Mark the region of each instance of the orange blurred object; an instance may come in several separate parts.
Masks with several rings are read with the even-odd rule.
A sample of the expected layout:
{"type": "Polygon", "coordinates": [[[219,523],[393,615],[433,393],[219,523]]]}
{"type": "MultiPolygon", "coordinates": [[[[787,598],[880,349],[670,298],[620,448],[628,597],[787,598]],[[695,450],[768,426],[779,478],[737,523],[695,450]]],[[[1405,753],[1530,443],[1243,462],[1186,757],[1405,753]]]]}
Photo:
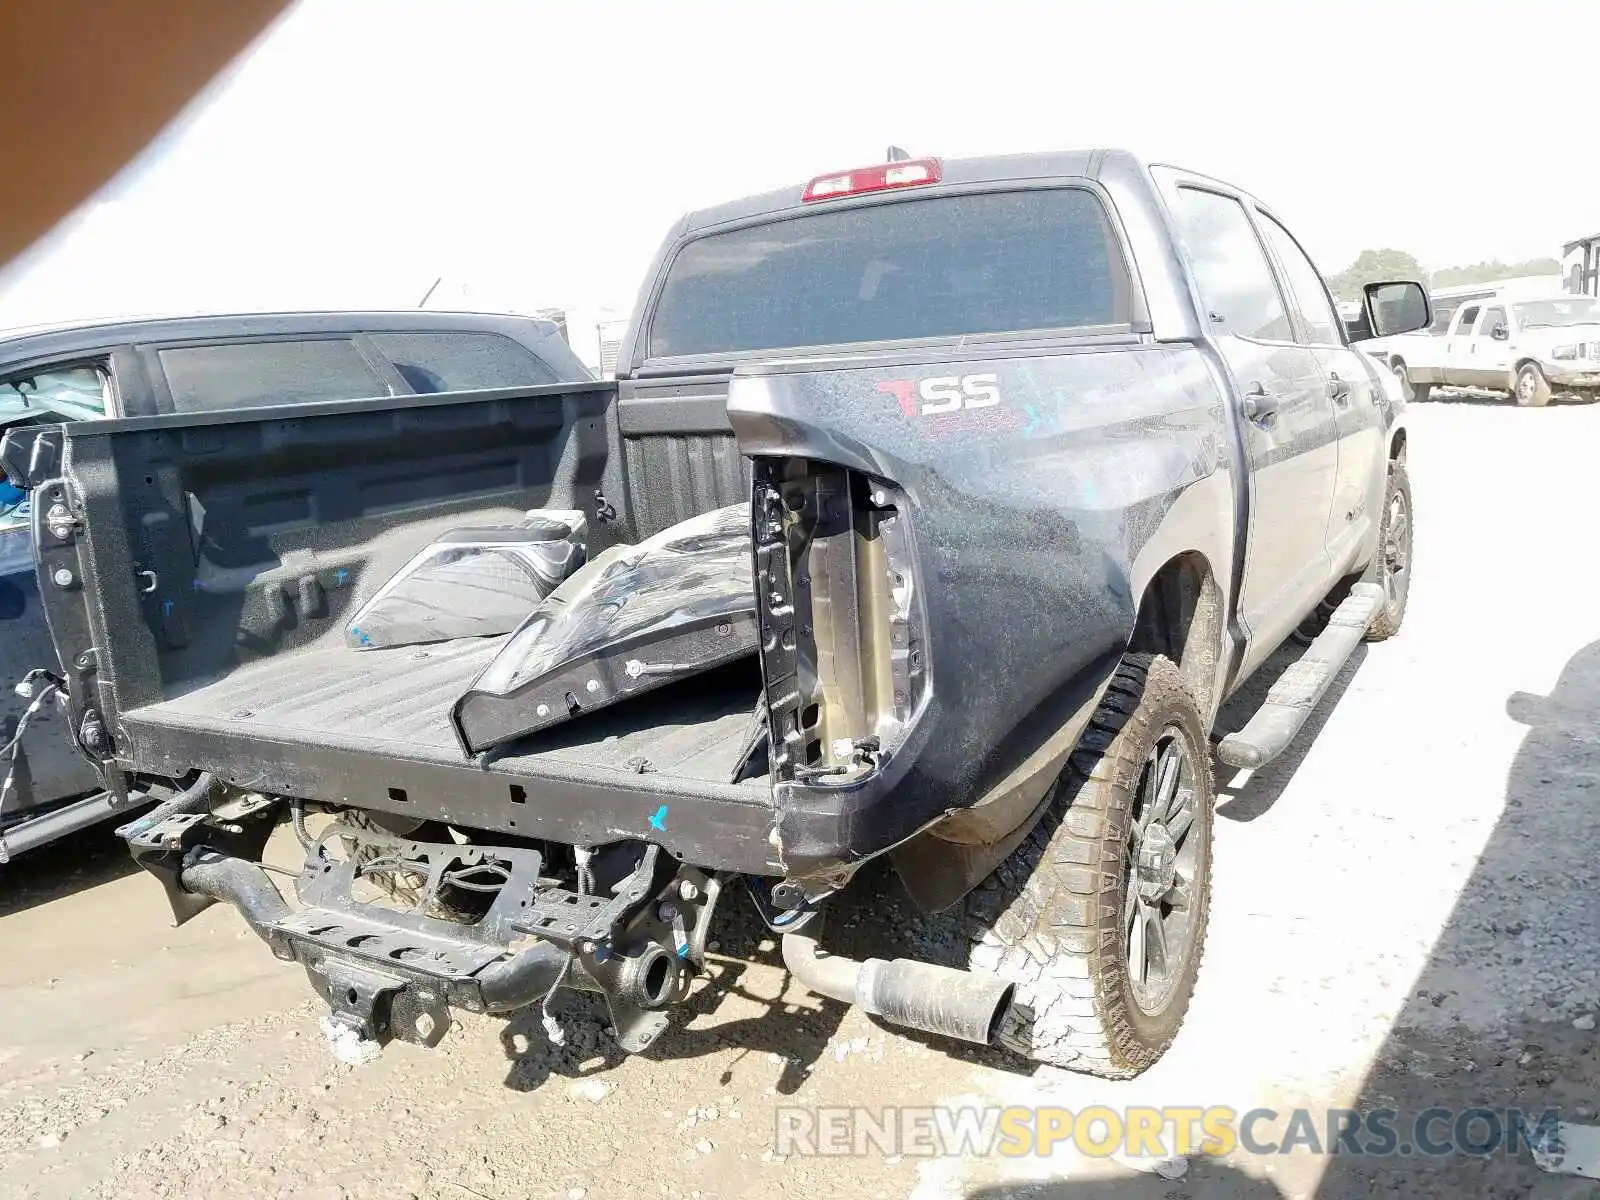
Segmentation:
{"type": "Polygon", "coordinates": [[[0,151],[6,187],[0,210],[0,267],[9,262],[90,196],[142,150],[172,118],[289,6],[288,0],[6,0],[0,7],[0,151]]]}

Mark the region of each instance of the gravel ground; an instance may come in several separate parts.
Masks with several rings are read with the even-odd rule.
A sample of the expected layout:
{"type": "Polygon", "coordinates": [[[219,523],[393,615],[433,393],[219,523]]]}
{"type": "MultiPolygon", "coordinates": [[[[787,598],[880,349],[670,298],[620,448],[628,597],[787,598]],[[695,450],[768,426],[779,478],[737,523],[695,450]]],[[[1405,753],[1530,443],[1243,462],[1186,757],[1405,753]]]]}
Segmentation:
{"type": "MultiPolygon", "coordinates": [[[[1479,400],[1415,406],[1411,458],[1419,536],[1412,606],[1399,639],[1358,652],[1300,745],[1255,777],[1221,779],[1212,939],[1188,1027],[1166,1059],[1140,1079],[1116,1085],[1051,1071],[1028,1073],[994,1055],[901,1035],[790,985],[748,907],[732,904],[710,978],[672,1032],[642,1057],[621,1058],[583,997],[566,1004],[569,1045],[552,1050],[535,1020],[466,1019],[436,1052],[399,1044],[365,1067],[340,1066],[328,1055],[304,976],[274,959],[230,910],[214,909],[174,931],[155,882],[132,873],[104,833],[18,861],[0,876],[0,1197],[768,1197],[808,1195],[944,1197],[1579,1196],[1595,1185],[1536,1172],[1527,1155],[1361,1158],[1307,1152],[1150,1166],[1058,1154],[1048,1159],[775,1156],[775,1112],[783,1106],[986,1103],[1234,1105],[1238,1109],[1558,1106],[1579,1121],[1600,1109],[1600,1066],[1591,1016],[1600,1010],[1600,934],[1589,899],[1596,842],[1590,810],[1600,796],[1600,624],[1590,504],[1600,408],[1518,409],[1479,400]]],[[[919,953],[948,953],[952,929],[914,916],[890,877],[874,876],[871,912],[845,932],[858,947],[885,950],[906,933],[919,953]]]]}

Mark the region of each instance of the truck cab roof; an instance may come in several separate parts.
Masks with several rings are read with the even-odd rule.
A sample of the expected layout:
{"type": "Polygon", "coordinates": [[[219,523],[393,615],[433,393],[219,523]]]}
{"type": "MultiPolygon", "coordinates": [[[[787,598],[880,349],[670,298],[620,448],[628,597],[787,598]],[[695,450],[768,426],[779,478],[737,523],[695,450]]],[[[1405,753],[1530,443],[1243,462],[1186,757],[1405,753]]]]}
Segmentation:
{"type": "MultiPolygon", "coordinates": [[[[1167,164],[1144,159],[1124,149],[1092,149],[869,164],[830,173],[834,177],[927,163],[936,169],[927,182],[901,182],[807,199],[807,181],[686,213],[669,232],[645,277],[633,310],[635,315],[617,358],[619,378],[651,376],[667,370],[725,371],[755,350],[750,346],[673,351],[652,332],[670,297],[669,275],[680,275],[680,255],[700,239],[730,237],[720,263],[738,265],[744,256],[782,253],[777,247],[736,245],[739,232],[750,227],[894,206],[898,203],[1075,186],[1095,192],[1102,202],[1109,251],[1141,265],[1125,282],[1131,294],[1113,323],[1132,333],[1147,333],[1159,325],[1168,336],[1195,337],[1203,334],[1171,243],[1153,167],[1191,184],[1226,194],[1267,213],[1270,208],[1236,185],[1167,164]]],[[[763,278],[762,285],[803,309],[806,281],[789,274],[781,278],[763,278]]],[[[741,323],[749,312],[742,299],[725,294],[718,303],[731,311],[724,316],[741,323]]],[[[1012,214],[1011,224],[1020,231],[1032,220],[1058,220],[1058,214],[1012,214]]],[[[786,342],[763,355],[793,357],[800,343],[786,342]]],[[[885,264],[905,282],[907,264],[885,264]]],[[[874,338],[851,338],[857,347],[874,338]]],[[[968,217],[954,227],[971,227],[968,217]]],[[[831,177],[813,176],[812,184],[831,177]]],[[[859,233],[869,243],[875,235],[859,233]]],[[[923,332],[904,336],[938,336],[923,332]]],[[[1127,273],[1113,265],[1112,274],[1127,273]]]]}
{"type": "MultiPolygon", "coordinates": [[[[985,184],[1021,183],[1035,180],[1068,179],[1103,182],[1132,181],[1148,186],[1147,168],[1167,165],[1192,179],[1208,181],[1221,189],[1243,196],[1250,195],[1242,187],[1162,160],[1146,159],[1125,148],[1104,147],[1096,148],[940,159],[943,177],[930,188],[907,189],[902,198],[913,199],[932,190],[951,190],[985,184]]],[[[802,202],[805,180],[791,185],[687,213],[676,231],[682,236],[690,236],[727,224],[769,217],[790,210],[806,210],[812,206],[802,202]]],[[[882,193],[868,199],[882,201],[882,193]]]]}
{"type": "MultiPolygon", "coordinates": [[[[1097,180],[1112,174],[1134,174],[1144,169],[1141,161],[1129,152],[1111,148],[942,159],[943,177],[935,187],[946,189],[979,184],[1060,178],[1097,180]]],[[[805,181],[688,213],[679,226],[680,235],[690,236],[719,226],[808,207],[802,201],[805,181]]],[[[906,200],[925,193],[925,188],[906,192],[906,200]]]]}

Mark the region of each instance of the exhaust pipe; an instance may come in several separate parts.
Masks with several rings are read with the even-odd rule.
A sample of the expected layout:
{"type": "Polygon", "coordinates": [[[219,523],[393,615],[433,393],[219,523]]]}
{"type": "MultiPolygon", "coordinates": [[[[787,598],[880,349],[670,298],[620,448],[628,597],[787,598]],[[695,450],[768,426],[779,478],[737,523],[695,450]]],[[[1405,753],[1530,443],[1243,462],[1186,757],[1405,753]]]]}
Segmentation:
{"type": "Polygon", "coordinates": [[[904,959],[858,961],[820,953],[815,934],[792,932],[783,936],[782,951],[785,964],[794,977],[812,991],[862,1008],[892,1024],[982,1045],[992,1044],[1012,1000],[1015,984],[947,967],[904,959]]]}

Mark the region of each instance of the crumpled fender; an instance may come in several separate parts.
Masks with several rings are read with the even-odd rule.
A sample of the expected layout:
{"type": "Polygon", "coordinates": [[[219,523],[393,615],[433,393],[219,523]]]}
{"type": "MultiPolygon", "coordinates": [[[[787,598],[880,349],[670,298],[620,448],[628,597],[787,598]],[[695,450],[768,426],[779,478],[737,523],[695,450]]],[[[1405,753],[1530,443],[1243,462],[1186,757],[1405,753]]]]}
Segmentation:
{"type": "Polygon", "coordinates": [[[1228,563],[1232,548],[1233,500],[1220,388],[1197,349],[1131,345],[1027,357],[884,364],[774,364],[742,368],[731,383],[728,415],[743,453],[760,458],[800,457],[841,465],[890,482],[910,500],[915,558],[928,618],[929,695],[904,746],[883,771],[844,786],[817,780],[777,784],[777,843],[791,875],[840,878],[855,863],[892,847],[948,815],[1004,801],[1015,825],[1034,808],[1081,729],[1131,638],[1143,586],[1170,555],[1198,551],[1228,563]]]}

